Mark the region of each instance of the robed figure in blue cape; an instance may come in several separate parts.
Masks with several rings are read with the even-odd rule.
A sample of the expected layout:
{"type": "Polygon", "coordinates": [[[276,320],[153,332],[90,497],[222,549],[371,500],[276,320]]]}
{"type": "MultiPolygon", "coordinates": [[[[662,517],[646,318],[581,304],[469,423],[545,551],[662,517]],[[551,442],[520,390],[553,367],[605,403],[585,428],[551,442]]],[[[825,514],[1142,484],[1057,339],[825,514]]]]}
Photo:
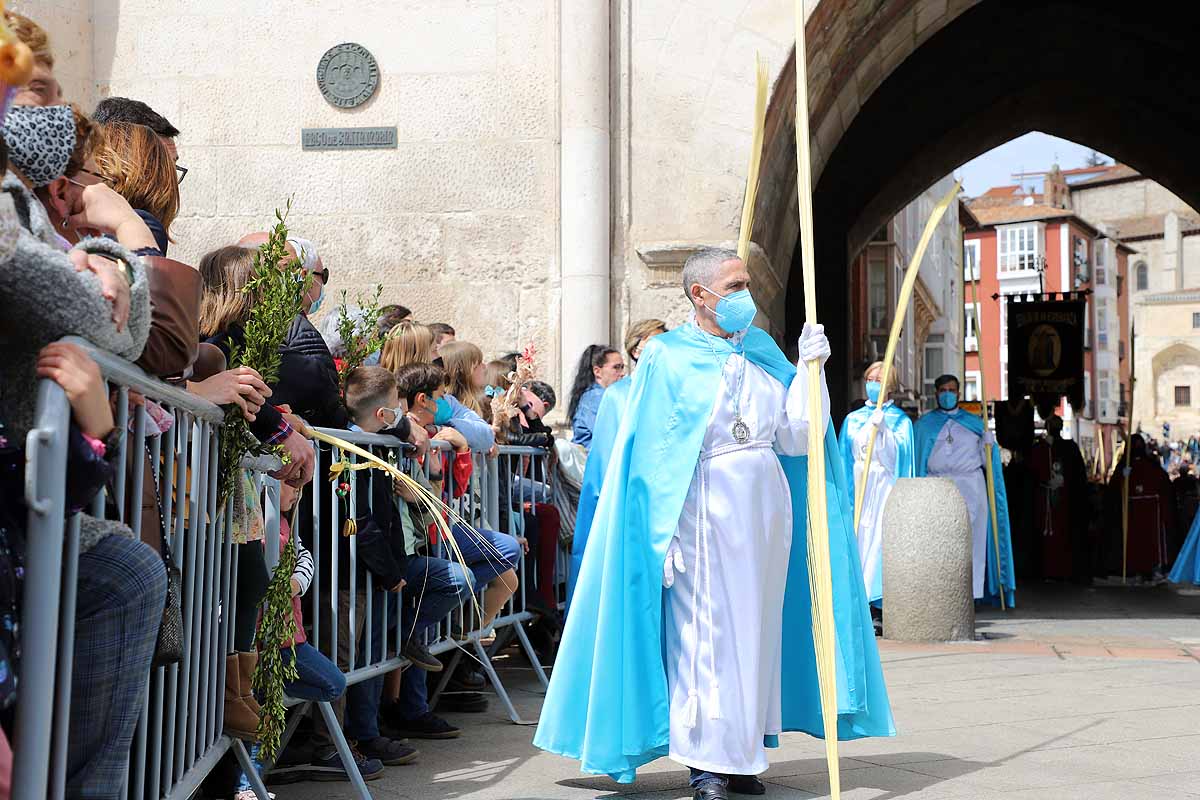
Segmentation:
{"type": "MultiPolygon", "coordinates": [[[[768,334],[752,326],[738,342],[705,334],[691,323],[654,339],[644,349],[609,455],[567,621],[534,744],[543,749],[577,759],[585,773],[606,774],[621,782],[631,782],[638,767],[668,754],[674,725],[666,662],[664,565],[692,487],[708,426],[721,386],[727,386],[725,363],[735,351],[787,389],[797,372],[768,334]]],[[[849,495],[832,430],[825,428],[830,554],[836,634],[838,736],[843,739],[895,734],[867,603],[849,509],[849,495]]],[[[814,651],[807,563],[806,457],[778,456],[785,480],[779,500],[791,504],[792,529],[781,622],[778,630],[781,658],[776,670],[781,682],[782,730],[823,735],[814,651]]],[[[777,737],[767,735],[763,744],[777,746],[777,737]]],[[[763,621],[746,619],[747,627],[763,621]]]]}
{"type": "Polygon", "coordinates": [[[1169,575],[1169,580],[1173,583],[1200,585],[1200,510],[1194,518],[1187,538],[1177,557],[1169,575]]]}
{"type": "Polygon", "coordinates": [[[610,460],[612,447],[622,419],[632,384],[633,376],[627,376],[609,386],[605,391],[601,401],[594,426],[580,492],[572,541],[570,567],[567,579],[567,612],[569,610],[582,562],[606,469],[610,460]]]}
{"type": "Polygon", "coordinates": [[[998,528],[998,545],[993,531],[983,463],[984,426],[980,416],[956,407],[948,412],[940,408],[922,416],[914,426],[916,441],[916,477],[934,476],[950,478],[954,481],[967,505],[972,526],[974,596],[999,606],[1000,584],[1004,587],[1006,607],[1014,607],[1016,586],[1008,507],[999,447],[993,444],[991,454],[998,528]]]}
{"type": "Polygon", "coordinates": [[[876,436],[870,469],[864,477],[863,463],[871,428],[869,424],[877,406],[869,400],[866,406],[848,414],[844,420],[839,436],[840,451],[852,502],[856,502],[860,491],[858,482],[866,479],[866,488],[861,490],[863,509],[859,514],[858,547],[868,599],[874,605],[882,600],[882,531],[883,509],[897,479],[914,477],[914,439],[912,422],[907,414],[888,401],[882,405],[883,419],[876,436]]]}

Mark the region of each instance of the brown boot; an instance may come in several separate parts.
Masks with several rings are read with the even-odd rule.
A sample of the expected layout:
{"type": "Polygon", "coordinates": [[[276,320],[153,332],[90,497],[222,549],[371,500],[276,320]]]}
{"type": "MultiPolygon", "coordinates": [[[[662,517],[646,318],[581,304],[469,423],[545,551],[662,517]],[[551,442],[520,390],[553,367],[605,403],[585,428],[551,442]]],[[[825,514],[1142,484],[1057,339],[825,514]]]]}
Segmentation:
{"type": "Polygon", "coordinates": [[[258,660],[258,652],[237,652],[241,687],[241,698],[252,711],[256,717],[260,717],[262,712],[259,704],[253,694],[252,686],[253,676],[258,660]]]}
{"type": "Polygon", "coordinates": [[[226,676],[224,718],[224,727],[225,733],[236,738],[251,741],[257,738],[258,715],[247,705],[242,696],[239,661],[239,653],[228,654],[226,660],[226,676]]]}

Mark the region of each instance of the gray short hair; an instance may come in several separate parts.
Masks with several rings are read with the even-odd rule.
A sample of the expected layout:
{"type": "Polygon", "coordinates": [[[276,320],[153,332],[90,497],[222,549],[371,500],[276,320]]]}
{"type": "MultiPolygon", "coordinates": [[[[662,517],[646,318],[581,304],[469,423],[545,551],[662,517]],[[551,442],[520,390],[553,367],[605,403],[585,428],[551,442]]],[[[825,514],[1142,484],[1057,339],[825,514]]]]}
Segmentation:
{"type": "Polygon", "coordinates": [[[728,261],[739,259],[738,253],[730,249],[713,247],[705,247],[688,258],[684,264],[682,276],[685,295],[691,300],[690,288],[694,285],[699,284],[706,287],[711,286],[722,264],[728,261]]]}

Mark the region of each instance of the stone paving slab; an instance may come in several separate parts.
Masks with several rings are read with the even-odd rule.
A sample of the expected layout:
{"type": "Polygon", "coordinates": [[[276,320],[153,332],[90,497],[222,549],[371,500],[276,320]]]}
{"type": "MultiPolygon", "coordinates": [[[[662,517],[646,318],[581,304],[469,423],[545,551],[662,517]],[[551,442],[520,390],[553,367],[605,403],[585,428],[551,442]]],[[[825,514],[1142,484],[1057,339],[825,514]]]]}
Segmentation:
{"type": "MultiPolygon", "coordinates": [[[[1200,596],[1183,597],[1156,589],[1084,591],[1079,606],[1061,607],[1064,595],[1055,588],[1046,597],[1026,591],[1023,605],[1007,616],[981,612],[991,639],[963,645],[902,645],[884,642],[880,648],[900,736],[841,743],[843,799],[849,800],[1110,800],[1171,800],[1200,797],[1200,661],[1166,654],[1180,647],[1200,646],[1200,596]]],[[[643,769],[633,785],[619,785],[604,777],[581,776],[575,763],[531,748],[532,728],[509,724],[494,701],[487,714],[447,716],[465,730],[460,740],[414,743],[423,752],[417,765],[389,768],[384,778],[371,784],[373,796],[382,800],[673,800],[690,797],[684,769],[665,758],[643,769]]],[[[765,777],[769,800],[796,800],[829,796],[822,742],[800,735],[785,735],[765,777]]],[[[530,670],[518,656],[502,659],[502,675],[522,713],[535,717],[542,697],[530,670]]],[[[279,800],[339,800],[353,797],[346,783],[279,786],[279,800]]]]}

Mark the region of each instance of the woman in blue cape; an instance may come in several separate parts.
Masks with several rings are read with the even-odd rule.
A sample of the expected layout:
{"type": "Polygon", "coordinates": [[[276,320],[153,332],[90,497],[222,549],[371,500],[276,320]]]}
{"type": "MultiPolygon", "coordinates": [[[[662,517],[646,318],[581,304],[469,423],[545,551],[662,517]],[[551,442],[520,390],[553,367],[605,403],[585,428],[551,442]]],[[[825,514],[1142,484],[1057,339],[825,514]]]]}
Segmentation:
{"type": "MultiPolygon", "coordinates": [[[[611,449],[623,415],[632,382],[632,373],[608,387],[603,396],[596,418],[581,488],[572,543],[571,561],[567,581],[567,607],[568,611],[581,565],[604,474],[610,458],[611,449]]],[[[637,321],[631,325],[625,339],[626,353],[634,370],[645,346],[653,337],[667,332],[666,322],[654,318],[637,321]]]]}
{"type": "MultiPolygon", "coordinates": [[[[766,768],[763,746],[774,747],[782,730],[823,735],[812,635],[806,542],[806,458],[776,454],[795,449],[800,428],[795,411],[809,388],[769,335],[749,324],[755,313],[744,264],[730,251],[704,250],[685,264],[685,287],[696,309],[696,321],[654,339],[644,351],[613,443],[565,629],[534,745],[579,760],[583,771],[630,783],[638,767],[666,755],[691,767],[697,798],[724,798],[729,776],[742,780],[766,768]],[[721,503],[733,483],[756,502],[721,503]],[[748,552],[754,556],[760,574],[743,574],[748,552]]],[[[849,514],[848,493],[825,416],[830,552],[836,631],[838,736],[844,739],[895,734],[868,609],[849,514]]],[[[824,360],[829,345],[818,329],[801,338],[801,355],[824,360]]]]}
{"type": "Polygon", "coordinates": [[[1169,574],[1169,581],[1173,583],[1200,585],[1200,510],[1193,519],[1189,533],[1169,574]]]}
{"type": "MultiPolygon", "coordinates": [[[[914,477],[914,439],[912,421],[889,399],[880,404],[882,363],[877,361],[869,366],[864,375],[867,405],[845,416],[839,438],[847,485],[853,502],[857,501],[860,482],[866,479],[866,487],[862,490],[863,508],[859,513],[858,548],[868,600],[877,607],[882,599],[882,522],[884,506],[897,479],[914,477]],[[864,478],[864,464],[871,427],[878,428],[870,468],[864,478]]],[[[889,374],[889,394],[895,387],[895,371],[889,374]]]]}
{"type": "Polygon", "coordinates": [[[938,409],[922,416],[915,425],[917,477],[944,477],[952,479],[962,495],[969,512],[973,540],[973,597],[999,605],[1001,584],[1005,593],[1005,605],[1010,608],[1015,604],[1015,578],[1010,526],[1001,457],[992,432],[984,430],[982,418],[958,407],[959,381],[954,375],[942,375],[935,381],[938,409]],[[991,445],[992,470],[994,475],[996,512],[999,530],[993,533],[984,466],[985,445],[991,445]]]}

